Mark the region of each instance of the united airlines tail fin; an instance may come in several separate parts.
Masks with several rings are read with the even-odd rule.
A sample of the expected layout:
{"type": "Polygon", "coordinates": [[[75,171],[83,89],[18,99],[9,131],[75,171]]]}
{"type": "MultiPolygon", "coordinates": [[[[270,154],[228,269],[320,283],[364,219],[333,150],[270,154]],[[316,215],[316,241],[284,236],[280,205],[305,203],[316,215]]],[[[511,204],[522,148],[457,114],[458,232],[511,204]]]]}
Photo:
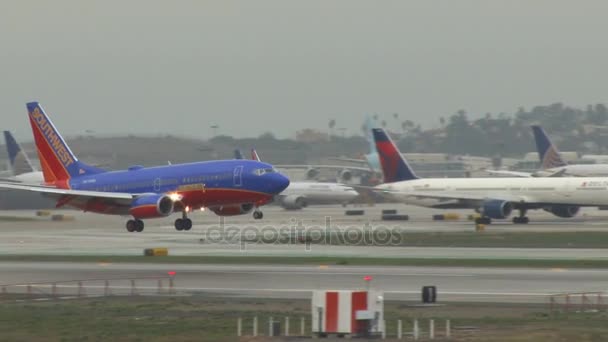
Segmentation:
{"type": "Polygon", "coordinates": [[[239,160],[244,159],[243,155],[240,149],[239,150],[238,148],[234,150],[234,158],[239,160]]]}
{"type": "Polygon", "coordinates": [[[10,167],[13,174],[15,176],[26,173],[34,172],[35,170],[26,154],[22,149],[18,142],[17,142],[9,131],[4,131],[5,142],[9,158],[10,167]]]}
{"type": "Polygon", "coordinates": [[[252,148],[251,151],[251,160],[260,161],[261,161],[261,159],[258,154],[255,148],[252,148]]]}
{"type": "Polygon", "coordinates": [[[374,128],[372,131],[376,149],[377,150],[384,178],[384,183],[389,183],[418,179],[414,172],[400,152],[395,144],[384,129],[374,128]]]}
{"type": "Polygon", "coordinates": [[[83,175],[106,172],[103,170],[80,162],[70,149],[38,102],[31,102],[26,104],[38,154],[44,177],[45,183],[53,183],[57,181],[65,181],[71,178],[83,175]]]}
{"type": "Polygon", "coordinates": [[[537,149],[542,169],[548,169],[567,165],[561,157],[557,147],[553,144],[548,136],[545,132],[542,127],[536,125],[532,126],[532,128],[535,139],[537,149]]]}

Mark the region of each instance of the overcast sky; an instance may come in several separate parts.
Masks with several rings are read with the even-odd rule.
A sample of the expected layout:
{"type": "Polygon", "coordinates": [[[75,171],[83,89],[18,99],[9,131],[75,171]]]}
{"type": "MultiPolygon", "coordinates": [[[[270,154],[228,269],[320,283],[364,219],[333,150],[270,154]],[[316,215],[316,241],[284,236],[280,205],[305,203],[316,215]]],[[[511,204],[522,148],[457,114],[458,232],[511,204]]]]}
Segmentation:
{"type": "Polygon", "coordinates": [[[91,129],[101,134],[126,133],[166,133],[207,138],[211,133],[210,125],[219,124],[221,133],[237,136],[256,136],[268,130],[281,137],[292,136],[302,127],[326,129],[330,117],[351,133],[358,132],[365,113],[400,114],[400,118],[418,121],[429,127],[462,107],[476,117],[488,112],[514,112],[519,107],[560,102],[576,106],[607,101],[606,79],[608,60],[606,1],[507,0],[501,1],[361,1],[357,0],[249,1],[70,1],[2,1],[0,5],[0,128],[14,130],[19,140],[32,140],[24,102],[38,99],[65,135],[75,135],[91,129]]]}

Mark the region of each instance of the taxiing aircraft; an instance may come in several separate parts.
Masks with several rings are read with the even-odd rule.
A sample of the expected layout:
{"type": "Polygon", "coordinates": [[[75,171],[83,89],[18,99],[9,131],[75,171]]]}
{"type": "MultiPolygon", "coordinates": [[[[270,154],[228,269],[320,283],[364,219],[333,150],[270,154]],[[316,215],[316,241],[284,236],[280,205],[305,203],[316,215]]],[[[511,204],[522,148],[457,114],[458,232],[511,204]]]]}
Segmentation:
{"type": "Polygon", "coordinates": [[[22,149],[19,143],[17,142],[9,131],[4,131],[5,142],[9,158],[9,163],[11,174],[9,177],[0,178],[1,181],[19,182],[39,184],[44,182],[42,171],[36,170],[26,154],[22,149]]]}
{"type": "Polygon", "coordinates": [[[551,140],[541,126],[535,125],[530,127],[532,128],[541,165],[541,169],[533,173],[505,170],[488,170],[489,173],[493,174],[520,177],[557,177],[566,176],[583,177],[608,176],[608,164],[568,164],[563,160],[557,147],[551,140]]]}
{"type": "Polygon", "coordinates": [[[475,222],[489,224],[491,220],[508,218],[514,209],[520,213],[512,219],[514,224],[525,224],[530,221],[526,215],[528,210],[542,209],[562,218],[574,217],[582,206],[604,206],[608,204],[608,178],[556,177],[522,178],[446,178],[424,179],[418,178],[387,133],[382,129],[372,129],[383,172],[385,183],[373,188],[383,195],[401,202],[414,205],[439,208],[470,208],[478,211],[483,215],[475,222]]]}
{"type": "Polygon", "coordinates": [[[257,208],[267,203],[289,185],[289,180],[274,169],[272,165],[256,161],[244,160],[229,160],[200,162],[152,167],[132,166],[128,170],[114,171],[106,171],[83,163],[74,155],[37,101],[26,104],[44,178],[44,185],[1,182],[0,188],[38,192],[56,199],[56,207],[71,206],[87,211],[104,214],[127,215],[134,217],[126,222],[126,230],[140,232],[145,228],[142,219],[165,217],[175,212],[182,212],[182,218],[175,219],[175,229],[180,230],[190,230],[193,222],[186,216],[190,210],[207,208],[221,216],[245,214],[253,210],[254,218],[259,219],[263,217],[262,212],[257,208]]]}

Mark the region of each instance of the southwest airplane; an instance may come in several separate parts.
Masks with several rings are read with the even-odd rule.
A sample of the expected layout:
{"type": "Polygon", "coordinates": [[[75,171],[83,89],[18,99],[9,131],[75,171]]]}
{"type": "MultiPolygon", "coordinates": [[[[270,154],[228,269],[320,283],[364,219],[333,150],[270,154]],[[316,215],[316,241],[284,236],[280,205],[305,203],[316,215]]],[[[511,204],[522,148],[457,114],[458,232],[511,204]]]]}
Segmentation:
{"type": "Polygon", "coordinates": [[[482,215],[475,223],[490,224],[492,219],[503,219],[509,217],[513,210],[518,210],[520,214],[512,219],[514,224],[525,224],[529,222],[526,212],[532,209],[542,209],[562,218],[574,217],[582,206],[608,206],[608,178],[551,177],[537,178],[450,178],[422,179],[417,177],[392,140],[383,129],[372,129],[383,172],[385,183],[373,188],[377,191],[391,198],[404,203],[421,206],[440,208],[468,208],[478,210],[482,215]]]}
{"type": "Polygon", "coordinates": [[[9,158],[9,161],[11,176],[0,180],[39,184],[43,183],[44,180],[42,172],[35,169],[26,154],[22,149],[18,142],[17,142],[9,131],[4,131],[5,142],[9,158]]]}
{"type": "Polygon", "coordinates": [[[213,161],[150,167],[134,166],[122,171],[107,171],[79,162],[37,101],[26,104],[44,178],[45,185],[32,185],[13,183],[0,183],[0,188],[4,188],[38,192],[56,199],[58,207],[69,205],[83,210],[97,213],[133,216],[125,223],[128,232],[141,232],[145,228],[142,219],[165,217],[175,212],[182,212],[182,218],[175,219],[175,229],[180,230],[191,230],[192,222],[186,215],[191,210],[208,208],[221,216],[244,214],[254,210],[254,218],[259,219],[264,216],[258,207],[267,203],[289,185],[289,179],[277,172],[270,164],[248,160],[235,160],[213,161]]]}
{"type": "Polygon", "coordinates": [[[521,177],[545,177],[568,176],[584,177],[597,176],[608,176],[608,164],[568,164],[563,160],[557,147],[552,141],[541,126],[533,125],[532,128],[541,165],[541,169],[532,173],[504,170],[487,170],[492,174],[500,174],[521,177]]]}

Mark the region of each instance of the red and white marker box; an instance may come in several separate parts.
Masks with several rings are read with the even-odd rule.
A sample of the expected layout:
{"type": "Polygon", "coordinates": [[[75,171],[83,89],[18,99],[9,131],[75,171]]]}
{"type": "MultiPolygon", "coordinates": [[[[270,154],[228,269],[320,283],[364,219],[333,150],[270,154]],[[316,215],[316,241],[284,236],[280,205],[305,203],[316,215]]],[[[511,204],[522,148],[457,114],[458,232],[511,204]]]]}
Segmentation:
{"type": "Polygon", "coordinates": [[[380,333],[384,331],[383,302],[383,293],[376,291],[326,290],[313,291],[312,306],[312,331],[316,333],[339,334],[380,333]]]}

